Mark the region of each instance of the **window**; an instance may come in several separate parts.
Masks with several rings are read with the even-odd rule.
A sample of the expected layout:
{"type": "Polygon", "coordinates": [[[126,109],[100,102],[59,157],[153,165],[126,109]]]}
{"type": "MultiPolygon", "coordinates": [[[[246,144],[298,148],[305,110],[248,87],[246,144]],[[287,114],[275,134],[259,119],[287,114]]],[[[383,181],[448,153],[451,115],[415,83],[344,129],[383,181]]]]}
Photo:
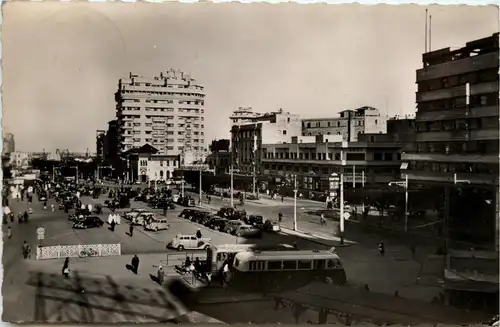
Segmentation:
{"type": "Polygon", "coordinates": [[[374,161],[382,161],[383,154],[379,152],[375,152],[374,155],[374,161]]]}
{"type": "Polygon", "coordinates": [[[284,134],[282,135],[287,135],[287,131],[285,130],[284,129],[282,133],[284,134]]]}
{"type": "Polygon", "coordinates": [[[160,161],[160,166],[163,166],[163,160],[160,161]]]}
{"type": "Polygon", "coordinates": [[[301,270],[308,270],[312,269],[312,261],[310,260],[299,260],[297,264],[298,264],[298,269],[301,270]]]}
{"type": "Polygon", "coordinates": [[[297,268],[297,261],[283,261],[283,270],[296,270],[297,268]]]}
{"type": "Polygon", "coordinates": [[[338,259],[334,259],[330,260],[327,260],[326,264],[328,265],[325,267],[332,269],[336,268],[340,268],[341,266],[340,260],[338,259]]]}
{"type": "Polygon", "coordinates": [[[281,270],[282,268],[282,262],[280,261],[268,261],[267,265],[268,270],[281,270]]]}

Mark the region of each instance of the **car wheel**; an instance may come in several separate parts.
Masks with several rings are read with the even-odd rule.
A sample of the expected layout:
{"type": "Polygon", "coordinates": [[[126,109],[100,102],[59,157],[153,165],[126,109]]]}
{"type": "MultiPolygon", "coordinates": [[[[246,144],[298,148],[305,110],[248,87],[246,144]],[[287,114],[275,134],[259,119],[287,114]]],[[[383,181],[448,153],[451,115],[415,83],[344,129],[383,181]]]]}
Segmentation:
{"type": "Polygon", "coordinates": [[[178,251],[183,251],[184,249],[185,248],[181,245],[180,244],[177,248],[178,251]]]}
{"type": "Polygon", "coordinates": [[[210,248],[210,244],[209,246],[208,244],[204,246],[204,250],[206,250],[210,248]]]}
{"type": "Polygon", "coordinates": [[[158,232],[158,227],[155,227],[154,231],[155,229],[155,232],[158,232]]]}
{"type": "Polygon", "coordinates": [[[239,231],[236,235],[237,237],[241,237],[241,233],[239,231]]]}

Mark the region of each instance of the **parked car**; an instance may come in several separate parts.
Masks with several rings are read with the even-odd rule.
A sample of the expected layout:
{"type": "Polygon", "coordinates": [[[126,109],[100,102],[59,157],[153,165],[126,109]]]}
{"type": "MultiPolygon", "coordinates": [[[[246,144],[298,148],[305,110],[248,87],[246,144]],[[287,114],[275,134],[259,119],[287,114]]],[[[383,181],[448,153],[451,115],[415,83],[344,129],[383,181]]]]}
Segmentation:
{"type": "Polygon", "coordinates": [[[155,219],[154,213],[150,212],[143,212],[141,213],[135,217],[132,218],[131,223],[133,225],[143,225],[149,220],[155,219]]]}
{"type": "Polygon", "coordinates": [[[172,241],[167,244],[167,248],[171,248],[176,249],[179,251],[194,249],[205,249],[209,248],[212,244],[210,238],[197,238],[196,235],[187,235],[178,234],[172,241]]]}
{"type": "Polygon", "coordinates": [[[234,234],[239,237],[251,238],[252,237],[261,237],[263,232],[259,229],[253,226],[245,224],[241,224],[243,225],[239,225],[234,234]]]}
{"type": "Polygon", "coordinates": [[[281,230],[279,223],[276,221],[272,221],[268,219],[268,220],[265,221],[262,228],[262,231],[267,232],[280,232],[281,230]]]}
{"type": "Polygon", "coordinates": [[[211,213],[210,212],[202,211],[198,211],[197,209],[197,211],[193,213],[193,215],[189,217],[190,220],[197,223],[203,224],[203,222],[206,218],[207,217],[211,215],[211,213]]]}
{"type": "Polygon", "coordinates": [[[236,220],[240,220],[245,221],[246,217],[247,219],[247,214],[245,210],[236,210],[238,211],[234,211],[231,217],[231,219],[236,220]]]}
{"type": "Polygon", "coordinates": [[[226,218],[224,218],[216,216],[217,217],[212,218],[207,224],[208,227],[215,230],[224,230],[225,227],[227,222],[230,221],[226,218]]]}
{"type": "Polygon", "coordinates": [[[259,197],[255,195],[251,194],[247,194],[245,198],[247,199],[245,200],[259,200],[259,197]]]}
{"type": "Polygon", "coordinates": [[[190,196],[185,196],[187,197],[182,197],[178,199],[177,203],[183,206],[190,207],[194,207],[195,205],[195,199],[190,196]]]}
{"type": "Polygon", "coordinates": [[[141,213],[147,212],[147,210],[140,208],[135,208],[133,209],[132,209],[128,212],[123,213],[122,216],[124,219],[131,220],[135,217],[136,217],[141,213]]]}
{"type": "Polygon", "coordinates": [[[199,223],[205,226],[207,226],[207,223],[212,219],[215,217],[217,217],[216,215],[212,214],[209,213],[209,214],[202,216],[204,217],[199,220],[199,223]]]}
{"type": "Polygon", "coordinates": [[[263,216],[259,215],[248,215],[244,220],[246,224],[253,226],[261,230],[264,224],[264,220],[263,216]]]}
{"type": "Polygon", "coordinates": [[[150,223],[145,224],[144,228],[145,230],[156,231],[163,230],[167,230],[169,229],[169,225],[166,218],[156,218],[149,222],[150,223]]]}
{"type": "Polygon", "coordinates": [[[195,213],[198,210],[190,209],[183,209],[181,213],[177,217],[184,218],[188,219],[191,215],[195,213]]]}
{"type": "Polygon", "coordinates": [[[235,211],[235,209],[234,208],[226,207],[221,207],[217,213],[218,216],[223,217],[231,218],[233,215],[235,211]]]}
{"type": "Polygon", "coordinates": [[[73,228],[78,229],[83,229],[97,227],[102,227],[104,223],[99,217],[95,216],[90,216],[83,219],[85,220],[75,222],[73,225],[73,228]]]}
{"type": "Polygon", "coordinates": [[[240,220],[229,220],[226,224],[224,230],[225,232],[233,235],[239,226],[244,224],[244,222],[240,220]]]}

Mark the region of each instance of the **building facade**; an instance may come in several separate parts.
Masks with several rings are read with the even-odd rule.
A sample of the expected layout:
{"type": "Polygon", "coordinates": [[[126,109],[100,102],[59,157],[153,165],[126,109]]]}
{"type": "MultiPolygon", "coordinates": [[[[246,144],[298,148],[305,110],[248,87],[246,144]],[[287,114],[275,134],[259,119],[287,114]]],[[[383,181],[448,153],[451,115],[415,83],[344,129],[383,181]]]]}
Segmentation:
{"type": "Polygon", "coordinates": [[[254,166],[257,174],[261,169],[261,161],[262,157],[261,150],[263,144],[273,144],[289,142],[291,136],[299,136],[301,132],[301,125],[299,115],[288,113],[280,109],[279,111],[268,113],[252,119],[252,123],[246,123],[238,125],[233,125],[231,131],[231,147],[232,163],[234,167],[244,174],[253,174],[254,166]]]}
{"type": "Polygon", "coordinates": [[[346,110],[339,113],[339,117],[331,118],[312,118],[302,119],[302,135],[306,136],[325,135],[339,135],[343,136],[344,141],[353,142],[357,141],[359,135],[365,133],[387,133],[387,124],[386,126],[387,117],[382,116],[378,109],[366,106],[353,110],[346,110]]]}
{"type": "Polygon", "coordinates": [[[423,54],[423,68],[416,71],[418,90],[416,97],[417,107],[416,120],[415,147],[403,154],[403,164],[407,169],[401,173],[408,175],[409,182],[440,186],[445,190],[443,202],[444,210],[445,232],[448,242],[448,255],[446,269],[461,272],[466,269],[452,268],[454,262],[458,260],[450,249],[464,249],[469,252],[468,265],[474,268],[476,275],[458,280],[445,275],[445,287],[447,296],[454,292],[472,291],[476,293],[488,292],[484,286],[484,277],[477,279],[478,275],[493,274],[497,281],[490,286],[497,289],[495,297],[498,301],[498,262],[490,261],[490,266],[496,265],[496,273],[482,269],[489,261],[479,256],[478,252],[471,253],[469,249],[496,250],[498,259],[499,237],[499,108],[499,36],[497,32],[492,36],[466,43],[465,47],[454,50],[447,48],[423,54]]]}
{"type": "Polygon", "coordinates": [[[358,142],[348,142],[342,141],[342,135],[323,135],[300,137],[293,137],[290,143],[270,144],[263,145],[262,154],[263,174],[271,176],[277,179],[290,179],[291,174],[297,176],[298,188],[302,190],[323,193],[328,191],[328,177],[333,173],[339,173],[343,165],[345,188],[360,186],[364,183],[386,183],[399,179],[400,155],[400,146],[392,141],[391,137],[386,134],[373,134],[358,142]]]}
{"type": "Polygon", "coordinates": [[[13,152],[15,152],[15,144],[14,135],[11,133],[4,133],[3,136],[3,145],[2,154],[9,154],[13,152]]]}
{"type": "Polygon", "coordinates": [[[210,149],[210,153],[206,159],[206,163],[209,167],[209,169],[214,170],[215,174],[225,173],[229,172],[230,164],[230,140],[226,139],[219,140],[215,140],[211,142],[210,149]]]}
{"type": "Polygon", "coordinates": [[[153,78],[146,78],[131,73],[128,78],[120,79],[115,97],[116,101],[116,112],[119,136],[118,152],[125,152],[135,147],[139,147],[145,144],[149,144],[158,149],[160,154],[169,156],[178,155],[184,151],[205,151],[204,103],[205,99],[204,87],[198,83],[188,75],[180,71],[172,69],[153,78]]]}
{"type": "Polygon", "coordinates": [[[106,137],[106,131],[104,130],[96,130],[96,156],[99,162],[102,162],[104,158],[105,141],[106,137]]]}
{"type": "Polygon", "coordinates": [[[128,180],[135,182],[137,181],[144,182],[165,182],[173,177],[173,171],[179,167],[179,156],[169,155],[161,155],[157,149],[148,145],[144,145],[144,146],[128,150],[124,155],[127,161],[127,170],[128,180]]]}
{"type": "Polygon", "coordinates": [[[263,116],[263,114],[261,113],[254,112],[252,107],[238,107],[237,109],[233,111],[232,115],[230,117],[231,126],[236,125],[244,124],[253,122],[256,118],[263,116]]]}

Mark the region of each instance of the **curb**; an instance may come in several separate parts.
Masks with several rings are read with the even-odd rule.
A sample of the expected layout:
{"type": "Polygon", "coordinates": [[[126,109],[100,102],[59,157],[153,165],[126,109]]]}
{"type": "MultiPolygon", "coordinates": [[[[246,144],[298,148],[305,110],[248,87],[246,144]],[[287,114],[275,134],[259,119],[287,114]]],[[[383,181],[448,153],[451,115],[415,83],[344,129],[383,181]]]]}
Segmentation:
{"type": "Polygon", "coordinates": [[[356,244],[357,243],[348,243],[340,244],[340,242],[335,240],[324,240],[324,241],[306,237],[308,236],[315,237],[319,237],[311,233],[300,232],[296,232],[299,234],[293,234],[285,230],[292,230],[287,228],[281,227],[281,233],[292,236],[295,236],[313,243],[325,246],[332,246],[331,242],[332,243],[334,243],[336,247],[349,247],[356,244]],[[329,243],[326,242],[328,241],[329,243]]]}

